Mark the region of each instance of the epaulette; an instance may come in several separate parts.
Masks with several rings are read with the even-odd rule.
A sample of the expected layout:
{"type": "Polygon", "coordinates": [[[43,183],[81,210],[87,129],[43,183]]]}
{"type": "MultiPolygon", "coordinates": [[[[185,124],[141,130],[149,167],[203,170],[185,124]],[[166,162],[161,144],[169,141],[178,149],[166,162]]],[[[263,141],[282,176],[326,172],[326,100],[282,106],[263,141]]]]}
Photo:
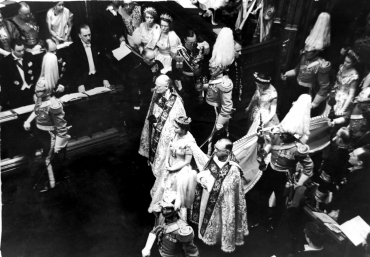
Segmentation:
{"type": "Polygon", "coordinates": [[[168,225],[165,226],[165,232],[166,234],[171,233],[179,229],[180,229],[180,228],[182,224],[183,223],[179,222],[180,221],[182,220],[178,220],[178,221],[168,225]]]}
{"type": "Polygon", "coordinates": [[[331,68],[331,64],[330,62],[325,60],[326,59],[320,59],[319,62],[320,62],[319,71],[321,73],[325,73],[329,72],[331,68]]]}
{"type": "Polygon", "coordinates": [[[298,155],[304,156],[308,154],[310,149],[308,145],[306,144],[304,144],[300,142],[296,141],[297,150],[297,154],[300,154],[298,155]]]}
{"type": "Polygon", "coordinates": [[[176,237],[180,242],[190,242],[194,237],[194,232],[191,226],[187,225],[183,226],[179,229],[177,234],[176,237]]]}
{"type": "Polygon", "coordinates": [[[226,75],[222,77],[222,83],[219,84],[219,89],[223,92],[228,92],[232,90],[233,86],[232,80],[227,76],[226,75]]]}
{"type": "Polygon", "coordinates": [[[56,110],[60,109],[61,107],[62,109],[62,105],[60,101],[61,100],[59,100],[54,97],[53,96],[50,100],[50,108],[56,110]]]}

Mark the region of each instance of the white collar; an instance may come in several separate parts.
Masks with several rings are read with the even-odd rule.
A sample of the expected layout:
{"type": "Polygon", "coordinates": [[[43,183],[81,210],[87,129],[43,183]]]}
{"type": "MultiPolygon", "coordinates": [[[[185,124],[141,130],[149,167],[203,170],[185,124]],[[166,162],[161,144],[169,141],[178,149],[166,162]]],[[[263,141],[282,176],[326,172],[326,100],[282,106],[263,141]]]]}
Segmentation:
{"type": "Polygon", "coordinates": [[[167,99],[170,97],[171,93],[170,89],[169,88],[163,96],[167,99]]]}
{"type": "Polygon", "coordinates": [[[89,45],[91,48],[91,43],[87,44],[86,43],[81,40],[83,39],[80,39],[84,47],[86,47],[86,45],[89,45]]]}
{"type": "Polygon", "coordinates": [[[224,167],[228,162],[229,160],[229,156],[225,162],[220,161],[217,157],[218,156],[214,155],[213,159],[220,169],[224,167]]]}
{"type": "Polygon", "coordinates": [[[114,9],[112,5],[109,5],[106,10],[108,11],[108,10],[115,16],[117,16],[117,11],[115,10],[114,9]]]}
{"type": "Polygon", "coordinates": [[[20,58],[16,56],[12,53],[12,55],[14,58],[14,59],[18,61],[19,60],[23,61],[23,58],[20,58]]]}
{"type": "Polygon", "coordinates": [[[313,248],[306,244],[304,246],[305,250],[303,251],[319,251],[323,250],[323,247],[319,248],[313,248]]]}

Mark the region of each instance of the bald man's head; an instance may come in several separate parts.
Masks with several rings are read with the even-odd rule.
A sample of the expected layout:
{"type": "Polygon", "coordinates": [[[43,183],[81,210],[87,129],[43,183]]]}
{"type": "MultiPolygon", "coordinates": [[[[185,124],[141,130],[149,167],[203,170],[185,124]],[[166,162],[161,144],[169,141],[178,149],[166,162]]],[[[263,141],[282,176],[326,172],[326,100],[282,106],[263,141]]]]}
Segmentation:
{"type": "Polygon", "coordinates": [[[18,13],[21,19],[25,21],[29,20],[31,17],[32,16],[30,8],[28,4],[24,2],[20,2],[19,5],[18,13]]]}
{"type": "Polygon", "coordinates": [[[171,79],[166,75],[160,75],[156,80],[155,85],[156,83],[155,92],[159,94],[164,94],[169,88],[171,84],[171,79]]]}
{"type": "Polygon", "coordinates": [[[229,139],[225,138],[221,138],[223,139],[218,140],[214,147],[215,154],[217,158],[221,161],[226,161],[230,154],[231,153],[233,144],[232,143],[229,139]]]}
{"type": "Polygon", "coordinates": [[[227,138],[223,138],[219,140],[218,140],[217,144],[219,143],[224,149],[229,150],[231,151],[233,146],[233,145],[232,141],[227,138]]]}
{"type": "Polygon", "coordinates": [[[155,61],[155,54],[154,50],[148,49],[144,49],[142,53],[142,56],[144,63],[150,66],[154,65],[155,61]]]}

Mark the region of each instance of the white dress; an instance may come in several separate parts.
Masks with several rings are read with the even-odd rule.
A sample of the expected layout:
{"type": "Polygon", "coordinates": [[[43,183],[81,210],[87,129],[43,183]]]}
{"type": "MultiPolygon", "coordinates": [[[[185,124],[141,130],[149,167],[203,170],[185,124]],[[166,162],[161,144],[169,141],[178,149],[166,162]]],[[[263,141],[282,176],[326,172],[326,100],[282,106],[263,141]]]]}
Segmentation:
{"type": "Polygon", "coordinates": [[[169,71],[173,70],[172,69],[172,64],[171,49],[174,53],[180,45],[181,47],[181,41],[180,39],[174,31],[169,31],[168,36],[167,38],[160,37],[160,38],[157,43],[158,50],[156,58],[156,60],[160,61],[163,65],[164,66],[164,70],[169,71]]]}

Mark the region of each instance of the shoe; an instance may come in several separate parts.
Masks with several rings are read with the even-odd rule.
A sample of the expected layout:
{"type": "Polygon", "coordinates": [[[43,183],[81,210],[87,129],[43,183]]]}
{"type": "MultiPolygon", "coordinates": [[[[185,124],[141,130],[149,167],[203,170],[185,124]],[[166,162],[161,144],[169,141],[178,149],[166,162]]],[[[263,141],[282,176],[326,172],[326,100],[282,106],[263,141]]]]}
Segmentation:
{"type": "Polygon", "coordinates": [[[266,230],[267,233],[273,233],[275,231],[275,227],[273,225],[269,225],[267,229],[266,230]]]}
{"type": "Polygon", "coordinates": [[[47,186],[45,186],[41,191],[40,189],[40,193],[45,193],[51,190],[53,188],[51,188],[47,186]]]}
{"type": "Polygon", "coordinates": [[[51,181],[46,183],[45,187],[41,190],[40,189],[40,193],[44,193],[49,191],[53,189],[53,187],[54,189],[56,184],[54,180],[51,181]]]}
{"type": "Polygon", "coordinates": [[[258,225],[259,227],[259,223],[258,222],[251,225],[250,226],[251,229],[253,229],[257,227],[258,225]]]}

